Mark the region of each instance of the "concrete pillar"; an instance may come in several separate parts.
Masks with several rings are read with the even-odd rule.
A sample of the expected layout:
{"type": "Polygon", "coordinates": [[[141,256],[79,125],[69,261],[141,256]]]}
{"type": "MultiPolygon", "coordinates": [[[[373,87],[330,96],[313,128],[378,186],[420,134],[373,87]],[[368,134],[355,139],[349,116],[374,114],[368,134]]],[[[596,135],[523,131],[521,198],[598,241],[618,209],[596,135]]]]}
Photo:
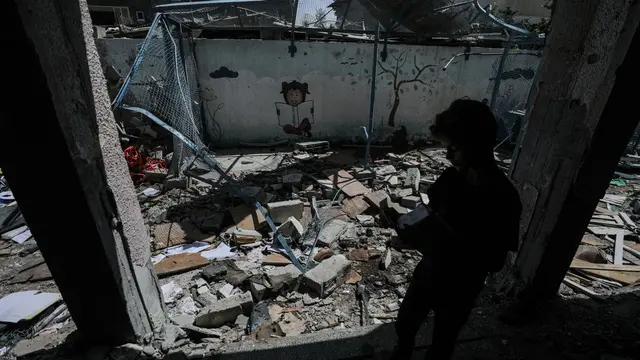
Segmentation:
{"type": "Polygon", "coordinates": [[[5,3],[6,28],[0,35],[5,47],[3,105],[0,109],[0,166],[5,174],[34,237],[79,330],[88,341],[104,344],[114,344],[138,340],[164,321],[164,311],[158,284],[150,259],[149,239],[119,142],[119,138],[110,106],[105,81],[92,35],[92,26],[85,0],[22,0],[5,3]]]}
{"type": "Polygon", "coordinates": [[[521,294],[530,295],[536,299],[549,298],[555,294],[570,263],[598,201],[604,194],[619,158],[638,121],[637,117],[625,115],[625,111],[633,113],[634,102],[625,91],[637,77],[637,71],[631,64],[637,62],[637,38],[634,43],[636,52],[628,51],[640,19],[640,6],[632,1],[604,0],[557,0],[550,32],[535,82],[525,125],[512,166],[512,179],[519,189],[523,203],[523,215],[521,221],[521,245],[512,273],[516,290],[526,290],[521,294]]]}

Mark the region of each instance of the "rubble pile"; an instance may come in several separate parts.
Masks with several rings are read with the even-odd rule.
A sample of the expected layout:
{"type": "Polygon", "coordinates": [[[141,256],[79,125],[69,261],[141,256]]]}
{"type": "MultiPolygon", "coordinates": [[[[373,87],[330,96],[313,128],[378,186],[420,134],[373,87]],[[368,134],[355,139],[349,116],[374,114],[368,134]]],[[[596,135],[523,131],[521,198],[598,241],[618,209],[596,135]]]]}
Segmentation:
{"type": "MultiPolygon", "coordinates": [[[[189,186],[139,197],[152,241],[153,259],[161,284],[170,319],[195,343],[207,342],[209,350],[235,341],[297,335],[332,328],[345,328],[394,321],[411,275],[421,256],[417,251],[391,248],[397,234],[381,210],[388,207],[405,214],[427,200],[426,189],[448,165],[443,150],[419,150],[400,155],[390,153],[367,168],[358,165],[358,158],[332,151],[321,142],[296,144],[295,152],[286,154],[280,165],[264,171],[261,163],[250,156],[242,156],[242,171],[229,173],[240,185],[235,191],[223,181],[201,181],[194,178],[189,186]],[[267,211],[295,258],[290,257],[261,213],[236,196],[238,190],[259,202],[267,211]]],[[[139,194],[151,193],[158,185],[144,183],[139,188],[139,194]]]]}
{"type": "Polygon", "coordinates": [[[637,224],[640,219],[640,175],[634,174],[640,167],[640,156],[627,154],[620,159],[619,168],[615,173],[607,193],[600,201],[591,219],[590,223],[564,280],[564,285],[561,289],[561,294],[579,293],[597,299],[601,299],[621,291],[627,291],[640,285],[640,232],[637,224]]]}

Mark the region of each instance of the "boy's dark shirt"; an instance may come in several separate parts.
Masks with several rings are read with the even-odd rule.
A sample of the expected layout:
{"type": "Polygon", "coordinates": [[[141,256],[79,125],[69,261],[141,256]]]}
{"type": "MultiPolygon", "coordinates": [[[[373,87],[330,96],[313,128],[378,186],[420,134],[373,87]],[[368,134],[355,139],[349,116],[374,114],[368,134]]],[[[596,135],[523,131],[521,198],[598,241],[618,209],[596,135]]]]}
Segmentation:
{"type": "Polygon", "coordinates": [[[423,269],[431,273],[438,279],[438,283],[461,286],[465,279],[473,283],[483,282],[488,273],[498,271],[503,267],[508,251],[516,251],[518,246],[519,220],[522,207],[517,191],[505,175],[495,166],[486,170],[478,185],[473,185],[456,168],[448,168],[427,191],[430,200],[429,207],[434,212],[423,228],[424,235],[414,241],[428,244],[423,251],[424,260],[423,269]]]}

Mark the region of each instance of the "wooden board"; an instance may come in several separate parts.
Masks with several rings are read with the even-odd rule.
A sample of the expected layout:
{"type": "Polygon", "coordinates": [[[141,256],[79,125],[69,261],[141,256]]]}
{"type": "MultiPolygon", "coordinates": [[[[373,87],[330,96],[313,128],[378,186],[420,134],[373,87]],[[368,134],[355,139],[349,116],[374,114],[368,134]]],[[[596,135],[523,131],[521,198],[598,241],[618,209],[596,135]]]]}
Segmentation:
{"type": "Polygon", "coordinates": [[[266,220],[264,216],[256,209],[252,208],[245,204],[243,204],[235,207],[230,210],[233,219],[237,227],[247,230],[258,230],[266,226],[266,220]]]}
{"type": "MultiPolygon", "coordinates": [[[[591,264],[575,258],[571,265],[571,269],[577,269],[591,275],[593,275],[616,281],[624,285],[632,284],[640,280],[640,272],[634,271],[608,270],[609,266],[602,264],[591,264]],[[596,269],[597,265],[601,265],[602,269],[596,269]],[[588,265],[580,265],[585,263],[588,265]]],[[[620,267],[624,265],[614,265],[612,266],[620,267]]],[[[626,266],[629,267],[633,267],[640,268],[637,266],[626,266]]]]}
{"type": "Polygon", "coordinates": [[[622,265],[623,261],[623,257],[624,237],[624,230],[620,230],[616,235],[614,246],[614,264],[617,265],[622,265]]]}
{"type": "Polygon", "coordinates": [[[604,264],[600,264],[592,263],[582,260],[574,258],[571,264],[571,268],[587,270],[587,269],[594,270],[620,271],[629,272],[636,272],[640,273],[640,266],[632,265],[622,265],[604,264]]]}
{"type": "Polygon", "coordinates": [[[154,231],[154,250],[160,250],[171,246],[184,244],[186,241],[186,233],[178,223],[163,223],[158,225],[157,225],[154,231]]]}
{"type": "Polygon", "coordinates": [[[329,180],[340,189],[348,196],[351,197],[359,196],[371,191],[370,189],[365,186],[344,170],[340,170],[336,173],[330,173],[328,176],[329,180]]]}
{"type": "Polygon", "coordinates": [[[342,203],[342,209],[348,216],[352,218],[356,218],[356,216],[361,214],[365,211],[369,209],[370,205],[365,201],[363,196],[359,196],[351,198],[345,199],[342,203]]]}
{"type": "Polygon", "coordinates": [[[291,260],[281,254],[277,253],[272,253],[265,256],[262,261],[262,265],[268,265],[283,266],[288,265],[292,263],[291,260]]]}
{"type": "Polygon", "coordinates": [[[163,277],[199,268],[208,265],[209,261],[198,253],[185,253],[167,257],[160,262],[154,265],[154,267],[158,277],[163,277]]]}
{"type": "MultiPolygon", "coordinates": [[[[592,232],[593,234],[598,235],[615,235],[622,229],[610,227],[594,226],[588,226],[588,230],[592,232]]],[[[622,230],[623,231],[624,231],[625,236],[630,234],[632,233],[626,230],[622,230]]]]}

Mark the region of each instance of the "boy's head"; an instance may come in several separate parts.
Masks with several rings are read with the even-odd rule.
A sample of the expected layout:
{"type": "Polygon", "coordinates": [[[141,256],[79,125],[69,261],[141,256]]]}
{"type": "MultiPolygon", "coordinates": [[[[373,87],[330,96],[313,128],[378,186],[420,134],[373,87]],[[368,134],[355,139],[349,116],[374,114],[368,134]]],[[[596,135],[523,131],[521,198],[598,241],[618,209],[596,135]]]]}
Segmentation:
{"type": "Polygon", "coordinates": [[[490,155],[493,159],[493,147],[495,143],[497,128],[496,120],[488,106],[482,102],[468,99],[459,99],[452,102],[449,108],[437,115],[434,123],[430,128],[433,137],[447,147],[447,158],[458,168],[465,167],[478,161],[487,159],[490,155]]]}

